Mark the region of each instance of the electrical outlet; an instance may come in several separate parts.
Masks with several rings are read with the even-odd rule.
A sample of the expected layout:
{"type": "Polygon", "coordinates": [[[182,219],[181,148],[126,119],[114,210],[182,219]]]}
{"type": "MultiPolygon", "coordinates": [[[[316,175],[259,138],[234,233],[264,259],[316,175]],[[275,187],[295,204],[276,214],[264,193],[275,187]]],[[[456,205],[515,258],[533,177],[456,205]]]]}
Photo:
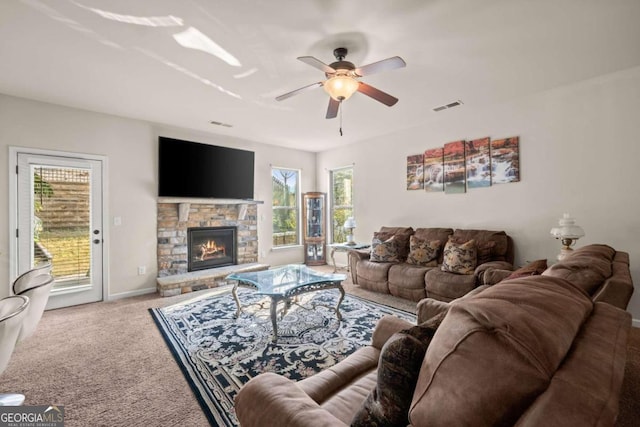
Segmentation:
{"type": "Polygon", "coordinates": [[[117,216],[113,217],[113,225],[116,226],[120,226],[122,223],[122,218],[120,216],[117,216]]]}
{"type": "Polygon", "coordinates": [[[139,266],[138,269],[138,275],[142,275],[146,274],[146,267],[144,266],[139,266]]]}

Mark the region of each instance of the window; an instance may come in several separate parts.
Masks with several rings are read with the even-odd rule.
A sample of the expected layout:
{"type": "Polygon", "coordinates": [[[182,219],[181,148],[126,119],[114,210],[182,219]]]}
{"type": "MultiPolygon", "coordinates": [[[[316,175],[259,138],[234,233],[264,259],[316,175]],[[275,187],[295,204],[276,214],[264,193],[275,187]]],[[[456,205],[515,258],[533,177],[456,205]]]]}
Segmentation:
{"type": "Polygon", "coordinates": [[[273,247],[279,247],[299,244],[299,192],[300,170],[277,168],[272,168],[272,219],[273,247]]]}
{"type": "Polygon", "coordinates": [[[348,217],[353,216],[353,167],[346,167],[330,171],[331,211],[331,232],[332,242],[337,243],[346,242],[346,233],[343,227],[344,223],[348,217]]]}

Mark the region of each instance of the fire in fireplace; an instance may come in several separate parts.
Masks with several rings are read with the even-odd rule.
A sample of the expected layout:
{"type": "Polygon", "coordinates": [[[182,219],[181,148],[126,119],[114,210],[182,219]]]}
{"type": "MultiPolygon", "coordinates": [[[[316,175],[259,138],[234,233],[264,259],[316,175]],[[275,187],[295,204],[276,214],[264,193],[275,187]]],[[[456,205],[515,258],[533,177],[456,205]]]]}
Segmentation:
{"type": "Polygon", "coordinates": [[[237,253],[236,249],[237,237],[237,227],[197,227],[195,228],[188,228],[187,232],[188,242],[188,271],[193,271],[224,266],[237,264],[237,253]]]}

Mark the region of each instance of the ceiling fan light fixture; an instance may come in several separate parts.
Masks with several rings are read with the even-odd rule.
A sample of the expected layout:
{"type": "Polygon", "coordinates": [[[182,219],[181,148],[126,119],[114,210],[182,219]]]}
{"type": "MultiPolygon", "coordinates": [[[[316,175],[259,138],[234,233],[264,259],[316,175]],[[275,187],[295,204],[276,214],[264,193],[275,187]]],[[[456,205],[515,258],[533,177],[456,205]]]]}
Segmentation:
{"type": "Polygon", "coordinates": [[[359,82],[355,78],[345,75],[335,75],[322,84],[326,92],[334,99],[341,102],[348,99],[358,90],[359,82]]]}

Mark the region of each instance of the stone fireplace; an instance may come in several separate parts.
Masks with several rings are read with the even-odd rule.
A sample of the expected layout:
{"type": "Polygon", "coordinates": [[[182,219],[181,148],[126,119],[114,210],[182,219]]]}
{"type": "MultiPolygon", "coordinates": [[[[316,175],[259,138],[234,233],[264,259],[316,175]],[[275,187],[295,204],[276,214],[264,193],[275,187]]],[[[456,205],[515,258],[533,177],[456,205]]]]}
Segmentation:
{"type": "Polygon", "coordinates": [[[236,233],[237,227],[233,226],[229,227],[193,227],[187,229],[187,249],[188,271],[194,271],[230,265],[234,265],[237,263],[236,250],[236,233]]]}
{"type": "Polygon", "coordinates": [[[216,287],[225,282],[224,278],[232,271],[251,271],[268,268],[268,265],[258,264],[257,207],[256,203],[226,203],[216,200],[159,198],[157,206],[157,247],[158,269],[158,290],[163,297],[201,289],[216,287]]]}

